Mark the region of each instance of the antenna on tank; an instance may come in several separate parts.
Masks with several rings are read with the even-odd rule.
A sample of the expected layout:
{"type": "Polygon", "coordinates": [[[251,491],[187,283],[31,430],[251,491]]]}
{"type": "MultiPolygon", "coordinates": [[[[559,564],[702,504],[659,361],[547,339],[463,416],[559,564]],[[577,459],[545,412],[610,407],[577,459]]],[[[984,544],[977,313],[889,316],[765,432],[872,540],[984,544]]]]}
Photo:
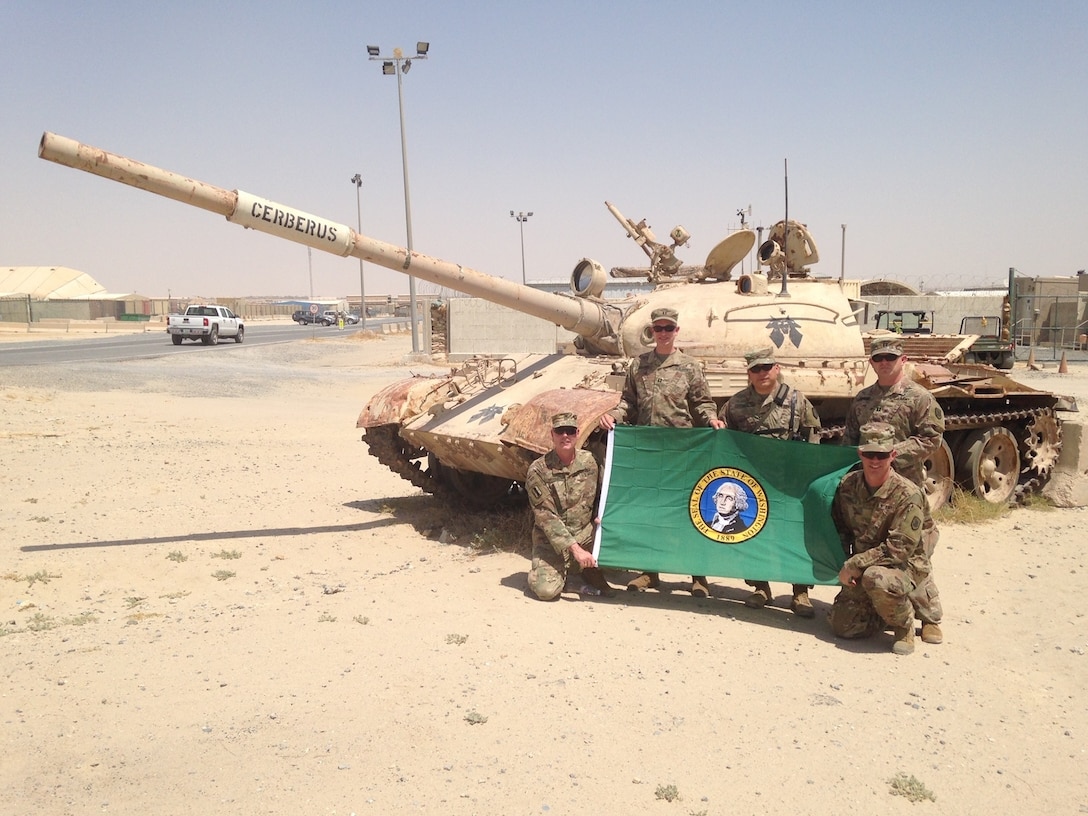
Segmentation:
{"type": "Polygon", "coordinates": [[[786,264],[782,271],[782,278],[781,289],[777,297],[790,297],[788,290],[787,282],[789,270],[789,228],[788,205],[788,159],[784,159],[784,179],[785,211],[783,245],[783,249],[786,259],[786,264]]]}

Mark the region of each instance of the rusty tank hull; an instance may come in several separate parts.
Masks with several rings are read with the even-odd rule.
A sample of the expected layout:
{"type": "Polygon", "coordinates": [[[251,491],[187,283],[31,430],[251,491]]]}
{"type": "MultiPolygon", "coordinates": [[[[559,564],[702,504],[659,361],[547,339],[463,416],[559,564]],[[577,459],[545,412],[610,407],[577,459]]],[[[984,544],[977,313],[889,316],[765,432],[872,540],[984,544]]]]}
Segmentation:
{"type": "MultiPolygon", "coordinates": [[[[39,156],[222,215],[231,222],[344,257],[354,257],[553,322],[575,333],[575,353],[472,360],[441,377],[411,379],[386,387],[365,406],[356,421],[372,454],[418,487],[478,505],[491,503],[524,479],[528,464],[550,446],[548,417],[561,410],[579,415],[579,444],[595,449],[602,441],[596,427],[598,418],[617,403],[627,361],[654,346],[649,317],[653,309],[669,306],[681,314],[680,347],[702,361],[715,400],[720,404],[748,384],[742,354],[752,347],[774,345],[784,379],[802,390],[820,410],[826,442],[838,440],[851,398],[875,378],[868,363],[865,341],[844,281],[813,279],[808,268],[819,260],[815,242],[803,225],[787,219],[773,226],[757,252],[762,272],[731,278],[734,267],[753,249],[755,234],[742,229],[719,243],[699,266],[683,266],[675,253],[691,236],[679,225],[670,232],[670,244],[658,240],[645,221],[632,222],[606,201],[607,208],[649,260],[648,269],[612,269],[612,277],[644,276],[656,286],[642,297],[612,302],[603,297],[608,277],[600,265],[585,257],[573,267],[570,296],[545,292],[364,236],[348,226],[237,190],[227,190],[46,132],[39,146],[39,156]]],[[[1075,404],[1052,393],[1032,390],[984,366],[915,364],[911,376],[933,392],[945,410],[948,427],[943,447],[927,462],[929,500],[934,507],[946,500],[956,479],[990,501],[1006,501],[1018,486],[1038,485],[1048,477],[1061,447],[1061,427],[1056,411],[1075,409],[1075,404]]]]}

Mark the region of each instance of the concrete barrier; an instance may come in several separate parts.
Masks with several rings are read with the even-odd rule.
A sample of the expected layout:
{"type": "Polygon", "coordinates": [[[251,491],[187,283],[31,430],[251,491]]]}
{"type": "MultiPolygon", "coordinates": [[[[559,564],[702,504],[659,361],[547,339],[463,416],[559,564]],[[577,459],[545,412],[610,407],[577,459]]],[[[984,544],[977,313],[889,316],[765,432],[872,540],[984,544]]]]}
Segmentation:
{"type": "Polygon", "coordinates": [[[106,333],[121,334],[144,333],[150,331],[164,331],[163,325],[158,323],[120,321],[108,320],[73,320],[56,318],[30,323],[0,322],[0,333],[53,335],[74,333],[91,334],[106,333]]]}
{"type": "Polygon", "coordinates": [[[1079,419],[1068,419],[1062,416],[1062,448],[1050,479],[1042,490],[1042,494],[1058,507],[1082,507],[1088,505],[1088,436],[1085,432],[1084,422],[1079,419]]]}
{"type": "Polygon", "coordinates": [[[389,334],[407,332],[409,331],[410,321],[398,321],[396,322],[380,324],[380,333],[385,334],[389,334]]]}

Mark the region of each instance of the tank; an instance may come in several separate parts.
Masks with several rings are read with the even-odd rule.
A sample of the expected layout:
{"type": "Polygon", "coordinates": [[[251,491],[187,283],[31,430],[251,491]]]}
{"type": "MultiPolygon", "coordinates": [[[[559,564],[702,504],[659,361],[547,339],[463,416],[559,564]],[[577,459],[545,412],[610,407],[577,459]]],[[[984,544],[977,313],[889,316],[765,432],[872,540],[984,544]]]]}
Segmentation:
{"type": "MultiPolygon", "coordinates": [[[[506,497],[524,480],[529,463],[550,448],[550,416],[568,410],[579,416],[579,444],[599,452],[604,446],[596,421],[618,403],[628,361],[653,346],[650,315],[655,308],[672,307],[681,315],[683,350],[702,361],[713,398],[720,404],[748,384],[742,354],[753,347],[773,345],[785,380],[807,394],[824,422],[822,442],[841,440],[846,412],[855,393],[875,380],[847,282],[813,277],[810,268],[820,260],[815,240],[802,223],[786,219],[774,225],[757,250],[758,271],[733,277],[733,272],[756,245],[756,233],[742,228],[715,245],[701,265],[684,265],[676,254],[691,238],[682,226],[671,230],[668,243],[659,241],[645,220],[633,222],[607,201],[606,208],[649,260],[649,267],[611,269],[611,278],[642,276],[654,286],[644,296],[612,301],[604,297],[609,276],[600,264],[586,257],[574,264],[568,295],[545,292],[361,235],[351,227],[240,191],[223,189],[45,132],[38,156],[220,214],[232,222],[344,257],[351,256],[550,321],[575,334],[569,352],[475,358],[438,377],[411,377],[382,389],[363,408],[356,423],[371,454],[420,489],[482,507],[506,497]]],[[[1018,490],[1042,485],[1057,461],[1062,431],[1055,410],[1077,410],[1072,400],[1020,384],[987,366],[921,362],[911,366],[910,375],[934,394],[946,412],[945,442],[926,464],[928,498],[934,508],[946,502],[957,480],[986,500],[1004,503],[1018,490]]]]}

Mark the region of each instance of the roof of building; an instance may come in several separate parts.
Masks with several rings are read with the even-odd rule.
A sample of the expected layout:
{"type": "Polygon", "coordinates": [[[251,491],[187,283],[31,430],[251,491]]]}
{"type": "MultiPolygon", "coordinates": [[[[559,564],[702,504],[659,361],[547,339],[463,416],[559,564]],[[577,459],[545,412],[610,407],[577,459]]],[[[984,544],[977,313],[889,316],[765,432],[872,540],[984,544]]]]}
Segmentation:
{"type": "Polygon", "coordinates": [[[0,297],[25,296],[46,300],[51,299],[73,300],[86,299],[109,300],[132,299],[145,297],[131,293],[110,293],[90,275],[68,267],[31,266],[9,267],[0,267],[0,297]]]}

